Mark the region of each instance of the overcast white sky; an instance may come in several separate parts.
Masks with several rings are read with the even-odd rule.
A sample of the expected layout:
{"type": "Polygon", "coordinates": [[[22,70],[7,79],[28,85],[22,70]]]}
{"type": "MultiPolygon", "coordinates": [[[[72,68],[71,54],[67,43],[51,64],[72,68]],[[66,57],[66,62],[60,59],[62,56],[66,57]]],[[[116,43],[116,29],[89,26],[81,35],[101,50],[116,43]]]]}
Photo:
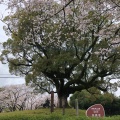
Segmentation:
{"type": "MultiPolygon", "coordinates": [[[[24,78],[19,78],[21,77],[17,78],[1,78],[2,77],[14,77],[12,74],[11,76],[9,72],[8,65],[6,64],[1,64],[1,61],[0,63],[0,87],[3,86],[17,84],[21,84],[25,83],[25,82],[24,78]]],[[[4,31],[3,28],[4,24],[0,21],[0,43],[6,41],[8,37],[6,36],[4,31]]],[[[5,16],[6,14],[7,16],[7,12],[5,12],[5,6],[1,5],[0,6],[0,19],[2,14],[5,16]]],[[[120,95],[120,89],[114,94],[118,96],[120,95]]],[[[0,48],[0,55],[1,53],[1,46],[0,48]]]]}
{"type": "MultiPolygon", "coordinates": [[[[1,78],[4,77],[14,77],[12,74],[11,76],[9,72],[8,65],[6,64],[1,64],[1,61],[0,64],[0,87],[3,86],[17,84],[21,84],[25,83],[25,82],[24,78],[19,78],[21,77],[15,78],[1,78]]],[[[6,41],[8,37],[6,36],[4,31],[3,28],[4,24],[0,21],[0,43],[6,41]]],[[[1,16],[4,15],[4,16],[8,13],[6,12],[5,11],[5,6],[0,5],[0,18],[1,20],[1,16]]],[[[0,55],[1,53],[2,48],[0,46],[0,55]]]]}

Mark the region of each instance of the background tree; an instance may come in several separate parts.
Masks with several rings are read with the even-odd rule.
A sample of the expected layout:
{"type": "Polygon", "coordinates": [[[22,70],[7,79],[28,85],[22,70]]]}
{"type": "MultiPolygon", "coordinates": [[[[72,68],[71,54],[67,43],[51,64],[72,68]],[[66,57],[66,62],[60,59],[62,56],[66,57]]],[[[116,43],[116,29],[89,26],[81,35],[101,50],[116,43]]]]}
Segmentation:
{"type": "Polygon", "coordinates": [[[70,106],[74,107],[75,105],[75,99],[79,99],[78,100],[79,109],[83,109],[84,110],[88,109],[91,105],[98,104],[102,104],[105,110],[105,114],[108,115],[119,115],[120,113],[120,98],[111,93],[105,92],[107,93],[101,93],[101,92],[97,90],[97,92],[95,91],[95,87],[93,90],[92,88],[89,92],[85,90],[83,90],[80,92],[75,92],[70,98],[70,102],[69,100],[70,106]]]}
{"type": "Polygon", "coordinates": [[[36,106],[41,106],[39,105],[43,103],[43,98],[40,97],[42,97],[41,94],[36,94],[36,96],[34,92],[33,94],[33,89],[30,88],[30,87],[23,85],[14,85],[12,86],[7,86],[2,89],[4,90],[0,92],[0,108],[2,108],[2,109],[1,113],[4,109],[5,110],[13,111],[20,110],[35,109],[36,106]]]}
{"type": "MultiPolygon", "coordinates": [[[[23,84],[24,85],[14,85],[8,86],[1,88],[0,95],[0,112],[7,111],[12,111],[10,112],[18,110],[20,111],[21,110],[32,110],[41,108],[47,99],[50,100],[51,96],[48,94],[46,94],[36,93],[33,88],[32,89],[29,85],[27,86],[23,84]]],[[[55,99],[54,103],[56,107],[57,105],[57,98],[55,94],[55,99]]]]}
{"type": "Polygon", "coordinates": [[[36,86],[36,90],[41,89],[44,91],[50,92],[50,90],[54,88],[58,94],[59,102],[59,107],[62,107],[63,103],[67,105],[67,98],[69,94],[73,94],[75,91],[79,91],[93,87],[106,92],[109,88],[116,89],[118,84],[113,84],[111,81],[116,78],[119,78],[120,49],[119,45],[120,31],[119,18],[120,20],[120,8],[114,3],[110,0],[69,0],[56,2],[53,0],[47,0],[17,1],[11,0],[8,5],[8,9],[12,11],[10,13],[4,20],[7,26],[3,28],[10,37],[7,41],[3,43],[4,50],[2,51],[1,60],[2,62],[9,61],[9,69],[12,74],[19,75],[26,75],[26,83],[32,83],[36,86]]]}
{"type": "Polygon", "coordinates": [[[78,99],[78,103],[79,109],[86,109],[92,105],[96,102],[98,98],[101,94],[100,90],[98,90],[95,88],[91,88],[90,87],[89,92],[87,90],[83,90],[80,92],[78,91],[73,94],[70,98],[69,104],[71,104],[69,105],[75,108],[75,99],[78,99]]]}

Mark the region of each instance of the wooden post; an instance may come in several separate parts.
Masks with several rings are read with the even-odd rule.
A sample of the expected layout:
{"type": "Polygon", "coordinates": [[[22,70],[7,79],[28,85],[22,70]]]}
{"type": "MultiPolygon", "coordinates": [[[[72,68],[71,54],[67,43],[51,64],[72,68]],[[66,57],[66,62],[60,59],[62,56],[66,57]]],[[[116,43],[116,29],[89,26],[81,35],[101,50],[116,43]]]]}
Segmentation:
{"type": "Polygon", "coordinates": [[[63,106],[62,110],[62,114],[65,115],[65,102],[63,98],[62,99],[62,108],[63,106]]]}
{"type": "Polygon", "coordinates": [[[65,105],[63,105],[62,114],[63,115],[65,115],[65,105]]]}
{"type": "Polygon", "coordinates": [[[51,113],[54,112],[54,91],[51,91],[51,113]]]}
{"type": "Polygon", "coordinates": [[[79,109],[78,104],[78,99],[75,99],[75,102],[76,114],[78,117],[78,107],[79,109]]]}

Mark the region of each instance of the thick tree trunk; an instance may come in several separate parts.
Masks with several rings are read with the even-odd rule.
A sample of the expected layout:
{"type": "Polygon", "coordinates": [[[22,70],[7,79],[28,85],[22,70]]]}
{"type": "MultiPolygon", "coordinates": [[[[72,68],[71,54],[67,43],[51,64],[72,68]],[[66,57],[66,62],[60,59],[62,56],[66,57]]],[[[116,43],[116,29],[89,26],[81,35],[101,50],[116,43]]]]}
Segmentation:
{"type": "Polygon", "coordinates": [[[61,108],[65,107],[65,108],[69,106],[68,104],[67,97],[68,96],[62,96],[58,95],[58,107],[61,108]]]}

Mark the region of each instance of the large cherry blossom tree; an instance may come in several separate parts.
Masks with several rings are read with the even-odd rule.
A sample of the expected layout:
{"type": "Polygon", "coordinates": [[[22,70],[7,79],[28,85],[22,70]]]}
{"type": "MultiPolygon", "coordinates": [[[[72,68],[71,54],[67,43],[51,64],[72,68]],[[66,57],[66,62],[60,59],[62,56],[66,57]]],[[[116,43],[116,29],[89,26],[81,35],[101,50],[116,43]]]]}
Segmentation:
{"type": "Polygon", "coordinates": [[[53,90],[57,92],[59,101],[59,107],[62,107],[63,105],[67,105],[67,100],[68,96],[76,91],[80,91],[84,89],[88,89],[92,87],[95,87],[103,91],[106,91],[112,88],[112,90],[116,89],[119,83],[113,83],[114,79],[119,79],[120,63],[120,49],[119,45],[120,41],[120,13],[119,0],[111,1],[113,0],[57,0],[11,0],[8,4],[9,15],[5,17],[3,21],[6,25],[4,29],[6,33],[10,38],[5,42],[3,44],[4,49],[1,55],[1,62],[9,62],[9,69],[12,74],[19,75],[26,75],[26,82],[31,84],[36,87],[35,90],[41,90],[49,92],[53,90]]]}

